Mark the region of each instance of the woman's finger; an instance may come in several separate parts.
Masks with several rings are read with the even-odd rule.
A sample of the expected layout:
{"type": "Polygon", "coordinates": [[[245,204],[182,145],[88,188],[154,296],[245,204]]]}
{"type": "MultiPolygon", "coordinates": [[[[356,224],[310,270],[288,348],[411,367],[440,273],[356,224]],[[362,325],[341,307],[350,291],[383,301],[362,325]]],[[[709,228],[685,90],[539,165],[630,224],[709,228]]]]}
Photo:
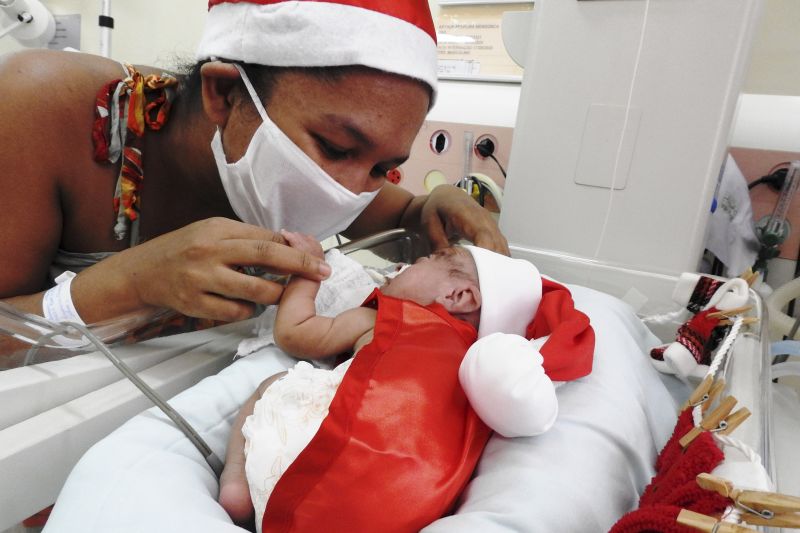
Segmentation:
{"type": "Polygon", "coordinates": [[[424,227],[425,227],[427,235],[433,249],[435,250],[449,246],[449,240],[444,226],[438,216],[432,216],[429,220],[425,221],[424,227]]]}
{"type": "Polygon", "coordinates": [[[278,244],[286,244],[286,240],[279,232],[234,220],[221,217],[215,217],[196,222],[186,227],[187,230],[197,230],[199,234],[215,240],[230,239],[247,239],[274,242],[278,244]]]}
{"type": "Polygon", "coordinates": [[[278,303],[285,287],[279,283],[243,273],[220,265],[215,271],[215,275],[207,286],[207,292],[230,299],[267,305],[272,305],[278,303]]]}
{"type": "Polygon", "coordinates": [[[488,249],[501,254],[510,255],[507,239],[498,231],[484,230],[480,230],[475,233],[473,240],[473,243],[477,246],[488,249]]]}
{"type": "Polygon", "coordinates": [[[228,322],[233,322],[253,317],[254,305],[248,301],[230,299],[213,293],[197,293],[190,307],[183,309],[176,307],[176,310],[184,314],[198,318],[204,318],[228,322]]]}
{"type": "Polygon", "coordinates": [[[321,280],[327,278],[331,272],[330,266],[322,259],[311,254],[289,246],[270,241],[243,239],[229,239],[219,243],[219,256],[221,261],[229,265],[250,266],[256,266],[263,267],[274,273],[289,274],[295,274],[315,280],[321,280]]]}

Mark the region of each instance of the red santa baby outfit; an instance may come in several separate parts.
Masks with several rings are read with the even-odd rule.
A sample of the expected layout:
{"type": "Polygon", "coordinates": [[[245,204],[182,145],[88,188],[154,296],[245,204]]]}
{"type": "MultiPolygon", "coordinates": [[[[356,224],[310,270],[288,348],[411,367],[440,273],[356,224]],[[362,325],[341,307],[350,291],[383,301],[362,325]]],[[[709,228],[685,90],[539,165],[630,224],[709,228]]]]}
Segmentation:
{"type": "MultiPolygon", "coordinates": [[[[326,530],[330,532],[380,531],[416,531],[451,511],[469,479],[493,430],[535,434],[547,430],[555,419],[556,406],[553,387],[542,369],[541,355],[523,336],[534,314],[549,325],[539,327],[552,339],[579,347],[578,355],[593,351],[593,336],[585,330],[561,332],[558,315],[566,325],[586,317],[577,310],[566,312],[568,290],[555,283],[539,303],[542,281],[532,264],[468,246],[477,264],[482,297],[480,340],[473,326],[453,318],[438,303],[426,307],[389,297],[376,290],[365,303],[378,309],[373,341],[358,351],[336,392],[327,415],[313,438],[280,478],[267,503],[261,530],[275,532],[326,530]],[[495,386],[506,390],[496,394],[494,412],[481,413],[467,389],[475,394],[495,386]],[[463,366],[468,357],[485,367],[492,357],[507,372],[473,372],[465,381],[463,366]],[[525,418],[532,413],[539,425],[509,422],[508,416],[525,418]],[[552,294],[559,294],[559,305],[548,304],[552,294]],[[542,417],[536,413],[536,405],[548,414],[542,417]],[[547,318],[537,312],[537,307],[546,310],[547,318]],[[489,375],[483,384],[478,377],[489,375]]],[[[562,375],[578,376],[592,367],[579,356],[574,370],[561,363],[562,375]]]]}

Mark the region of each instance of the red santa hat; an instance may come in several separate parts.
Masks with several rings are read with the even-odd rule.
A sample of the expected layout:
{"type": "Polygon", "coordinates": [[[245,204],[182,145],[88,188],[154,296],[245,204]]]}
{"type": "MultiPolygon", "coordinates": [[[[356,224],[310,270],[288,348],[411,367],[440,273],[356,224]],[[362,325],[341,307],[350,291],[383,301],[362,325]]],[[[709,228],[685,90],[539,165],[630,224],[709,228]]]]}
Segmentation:
{"type": "Polygon", "coordinates": [[[215,57],[248,63],[284,67],[314,67],[360,65],[421,80],[436,91],[437,69],[436,35],[427,0],[292,0],[210,0],[206,26],[197,51],[197,58],[201,60],[215,57]]]}
{"type": "Polygon", "coordinates": [[[586,315],[575,308],[571,293],[566,287],[554,281],[542,278],[535,266],[528,261],[512,258],[473,246],[465,246],[472,256],[477,268],[482,301],[478,338],[484,338],[496,333],[521,335],[530,340],[547,338],[539,350],[543,358],[544,371],[553,381],[571,381],[591,373],[595,341],[594,332],[586,315]]]}

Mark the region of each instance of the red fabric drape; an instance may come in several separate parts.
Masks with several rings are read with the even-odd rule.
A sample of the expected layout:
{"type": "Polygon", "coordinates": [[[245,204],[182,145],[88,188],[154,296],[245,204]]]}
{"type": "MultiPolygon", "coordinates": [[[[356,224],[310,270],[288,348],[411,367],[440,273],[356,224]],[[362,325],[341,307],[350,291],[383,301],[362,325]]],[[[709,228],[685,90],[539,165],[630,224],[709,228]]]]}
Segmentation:
{"type": "Polygon", "coordinates": [[[477,339],[474,327],[452,317],[437,303],[427,307],[385,296],[376,290],[367,301],[377,305],[378,312],[373,341],[362,349],[354,359],[330,406],[329,413],[311,442],[285,472],[268,501],[262,524],[264,532],[415,532],[450,511],[470,477],[491,432],[471,408],[458,380],[458,369],[468,348],[477,339]]]}

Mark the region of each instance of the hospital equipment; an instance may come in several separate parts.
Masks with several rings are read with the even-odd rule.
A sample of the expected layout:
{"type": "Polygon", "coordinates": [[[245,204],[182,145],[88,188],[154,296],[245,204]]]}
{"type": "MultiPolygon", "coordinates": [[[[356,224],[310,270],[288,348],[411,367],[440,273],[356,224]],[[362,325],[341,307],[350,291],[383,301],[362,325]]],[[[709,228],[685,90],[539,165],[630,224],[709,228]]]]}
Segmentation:
{"type": "Polygon", "coordinates": [[[798,339],[798,329],[800,329],[800,324],[797,319],[786,314],[783,310],[790,301],[800,298],[800,278],[797,278],[779,287],[771,294],[766,299],[766,304],[769,311],[771,332],[774,338],[778,339],[786,336],[790,339],[798,339]]]}
{"type": "Polygon", "coordinates": [[[724,156],[756,26],[763,6],[760,0],[718,0],[675,2],[660,0],[626,2],[543,0],[535,5],[524,60],[525,68],[500,225],[514,249],[547,271],[545,263],[562,272],[551,251],[583,264],[587,275],[602,285],[612,282],[602,263],[612,263],[645,272],[651,289],[667,297],[671,287],[661,285],[658,272],[671,274],[698,269],[712,197],[724,156]]]}
{"type": "Polygon", "coordinates": [[[22,46],[39,47],[46,45],[55,36],[55,21],[53,16],[45,6],[39,0],[0,0],[0,38],[11,34],[22,46]]]}
{"type": "Polygon", "coordinates": [[[761,244],[758,260],[756,264],[756,270],[766,270],[766,260],[776,257],[779,253],[778,248],[786,239],[790,231],[790,227],[787,217],[790,205],[800,185],[800,161],[792,161],[786,173],[779,197],[772,214],[756,223],[756,233],[761,244]]]}
{"type": "Polygon", "coordinates": [[[112,35],[112,31],[114,27],[114,20],[111,14],[111,0],[101,0],[101,8],[98,20],[100,27],[100,46],[99,51],[101,56],[107,57],[111,57],[112,35]]]}
{"type": "Polygon", "coordinates": [[[30,342],[33,346],[28,352],[24,366],[35,364],[33,359],[38,349],[50,343],[62,348],[74,348],[83,352],[93,349],[102,354],[177,426],[203,455],[211,468],[218,477],[222,470],[222,462],[214,453],[186,420],[176,411],[143,380],[96,335],[84,324],[68,322],[53,325],[46,320],[36,316],[22,313],[4,302],[0,302],[0,314],[7,325],[13,322],[18,326],[13,329],[0,327],[0,331],[6,330],[19,340],[30,342]],[[15,332],[27,328],[35,330],[21,335],[15,332]]]}

